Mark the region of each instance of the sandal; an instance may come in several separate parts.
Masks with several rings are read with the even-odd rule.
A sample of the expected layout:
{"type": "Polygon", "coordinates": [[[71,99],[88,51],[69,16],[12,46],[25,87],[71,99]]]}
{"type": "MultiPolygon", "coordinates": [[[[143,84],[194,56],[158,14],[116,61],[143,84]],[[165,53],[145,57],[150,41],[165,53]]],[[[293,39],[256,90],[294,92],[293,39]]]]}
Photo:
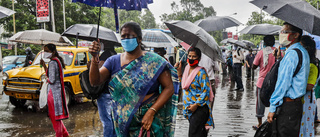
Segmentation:
{"type": "Polygon", "coordinates": [[[252,126],[253,129],[256,130],[260,127],[257,126],[252,126]]]}

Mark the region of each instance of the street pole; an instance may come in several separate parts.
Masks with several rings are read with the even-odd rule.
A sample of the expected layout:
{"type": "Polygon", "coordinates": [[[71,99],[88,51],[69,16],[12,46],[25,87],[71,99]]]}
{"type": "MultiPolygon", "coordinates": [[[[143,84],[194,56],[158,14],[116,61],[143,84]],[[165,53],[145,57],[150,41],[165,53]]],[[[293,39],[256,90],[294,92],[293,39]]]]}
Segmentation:
{"type": "Polygon", "coordinates": [[[319,10],[319,1],[317,1],[317,10],[319,10]]]}
{"type": "Polygon", "coordinates": [[[56,32],[55,27],[54,13],[53,0],[49,0],[51,1],[51,13],[52,17],[51,15],[52,19],[52,31],[55,32],[56,32]]]}
{"type": "Polygon", "coordinates": [[[62,0],[63,2],[63,16],[64,28],[64,32],[66,30],[66,26],[65,13],[65,2],[66,1],[62,0]]]}
{"type": "MultiPolygon", "coordinates": [[[[15,21],[15,14],[13,14],[13,24],[14,34],[16,34],[16,30],[15,21]]],[[[17,55],[17,44],[15,44],[15,55],[17,55]]],[[[12,8],[14,12],[14,0],[12,0],[12,8]]]]}
{"type": "Polygon", "coordinates": [[[260,14],[260,22],[262,25],[262,9],[261,7],[260,14]]]}

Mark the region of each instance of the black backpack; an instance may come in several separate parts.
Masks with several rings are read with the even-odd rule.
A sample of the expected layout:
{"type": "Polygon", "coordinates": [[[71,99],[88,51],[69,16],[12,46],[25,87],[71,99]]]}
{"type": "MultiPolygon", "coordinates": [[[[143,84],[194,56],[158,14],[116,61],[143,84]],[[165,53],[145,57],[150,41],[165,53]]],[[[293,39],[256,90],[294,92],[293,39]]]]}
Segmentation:
{"type": "Polygon", "coordinates": [[[84,71],[79,75],[80,83],[82,90],[86,98],[91,99],[92,101],[98,98],[105,89],[105,84],[104,84],[97,86],[91,86],[89,79],[89,70],[85,70],[87,71],[84,71]]]}
{"type": "MultiPolygon", "coordinates": [[[[278,75],[278,69],[280,64],[280,60],[278,61],[275,62],[275,63],[267,74],[263,82],[260,92],[260,98],[263,104],[267,107],[271,106],[269,101],[275,89],[276,84],[278,75]]],[[[295,48],[294,50],[298,53],[299,61],[293,76],[294,78],[297,73],[298,73],[301,68],[302,64],[302,52],[298,49],[295,48]]]]}

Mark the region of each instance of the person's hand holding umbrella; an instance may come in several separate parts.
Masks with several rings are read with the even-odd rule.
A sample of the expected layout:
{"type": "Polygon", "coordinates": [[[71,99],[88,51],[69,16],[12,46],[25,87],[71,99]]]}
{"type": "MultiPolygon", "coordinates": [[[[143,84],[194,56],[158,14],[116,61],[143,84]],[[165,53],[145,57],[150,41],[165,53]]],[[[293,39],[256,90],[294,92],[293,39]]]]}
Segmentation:
{"type": "Polygon", "coordinates": [[[93,57],[93,61],[94,63],[98,63],[99,61],[99,52],[101,48],[100,42],[99,38],[98,41],[93,41],[92,46],[91,44],[89,48],[89,52],[93,57]]]}

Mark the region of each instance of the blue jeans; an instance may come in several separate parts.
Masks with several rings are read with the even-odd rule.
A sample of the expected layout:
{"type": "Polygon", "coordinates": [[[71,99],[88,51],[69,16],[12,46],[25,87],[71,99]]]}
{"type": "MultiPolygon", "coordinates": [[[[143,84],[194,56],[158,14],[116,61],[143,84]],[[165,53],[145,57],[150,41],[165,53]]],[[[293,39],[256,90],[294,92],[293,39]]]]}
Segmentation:
{"type": "Polygon", "coordinates": [[[98,107],[100,119],[103,125],[103,131],[104,137],[116,137],[116,135],[113,126],[112,115],[112,110],[111,105],[112,99],[110,94],[102,93],[98,99],[97,100],[98,107]]]}

